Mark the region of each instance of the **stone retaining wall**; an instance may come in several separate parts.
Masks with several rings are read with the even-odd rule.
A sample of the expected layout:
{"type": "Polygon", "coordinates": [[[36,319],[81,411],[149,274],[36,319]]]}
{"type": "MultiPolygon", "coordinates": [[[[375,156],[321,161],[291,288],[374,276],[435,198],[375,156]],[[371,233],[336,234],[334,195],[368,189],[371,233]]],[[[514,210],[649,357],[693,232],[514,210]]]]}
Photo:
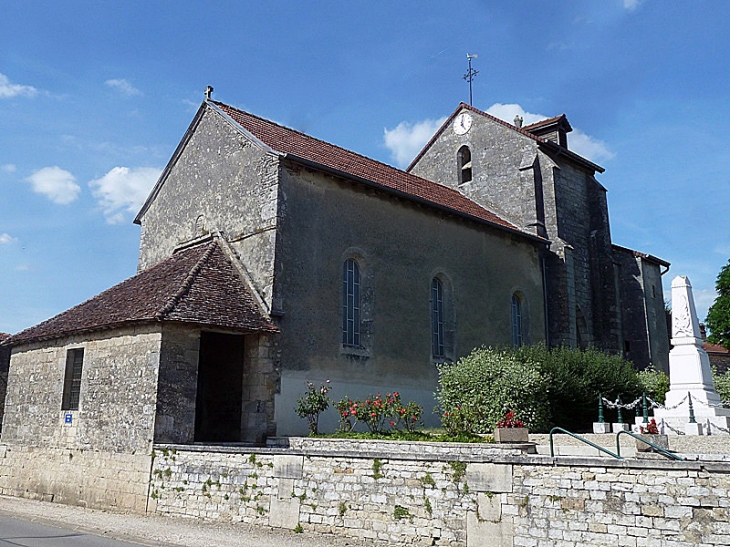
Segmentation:
{"type": "Polygon", "coordinates": [[[513,449],[502,452],[489,445],[454,445],[452,450],[422,444],[308,439],[293,439],[290,448],[269,448],[156,446],[149,505],[150,511],[185,517],[230,521],[348,536],[369,543],[461,546],[560,547],[571,545],[651,546],[666,547],[730,544],[730,464],[718,462],[672,462],[664,460],[608,460],[601,458],[556,458],[519,454],[513,449]]]}
{"type": "Polygon", "coordinates": [[[0,445],[0,494],[95,508],[110,509],[126,512],[145,513],[147,506],[151,460],[150,454],[128,454],[66,448],[33,447],[14,445],[0,445]]]}

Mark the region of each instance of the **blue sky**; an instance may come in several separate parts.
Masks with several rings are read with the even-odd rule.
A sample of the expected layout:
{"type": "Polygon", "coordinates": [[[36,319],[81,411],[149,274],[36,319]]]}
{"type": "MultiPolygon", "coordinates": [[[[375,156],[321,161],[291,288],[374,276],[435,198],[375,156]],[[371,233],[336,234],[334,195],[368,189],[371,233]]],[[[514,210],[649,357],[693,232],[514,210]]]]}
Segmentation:
{"type": "Polygon", "coordinates": [[[674,275],[690,276],[701,320],[714,299],[714,280],[730,255],[730,149],[722,137],[729,114],[730,2],[635,0],[387,2],[286,2],[24,1],[6,0],[0,10],[0,332],[17,332],[83,301],[135,273],[140,228],[130,222],[188,126],[208,84],[215,87],[214,98],[374,158],[404,167],[439,121],[468,98],[466,53],[475,53],[474,106],[511,119],[520,111],[527,122],[565,112],[575,130],[569,137],[570,147],[607,168],[599,180],[607,187],[613,242],[664,258],[673,264],[663,283],[668,290],[674,275]]]}

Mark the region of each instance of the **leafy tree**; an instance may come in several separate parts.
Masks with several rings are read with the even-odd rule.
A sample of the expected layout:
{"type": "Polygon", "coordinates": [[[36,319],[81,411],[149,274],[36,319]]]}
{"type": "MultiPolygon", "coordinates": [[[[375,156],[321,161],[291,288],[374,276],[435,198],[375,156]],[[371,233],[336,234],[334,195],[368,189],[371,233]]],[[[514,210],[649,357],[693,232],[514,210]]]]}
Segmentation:
{"type": "Polygon", "coordinates": [[[711,343],[718,344],[730,350],[730,259],[728,263],[723,267],[718,275],[716,283],[717,297],[714,303],[710,308],[706,320],[706,326],[710,329],[711,333],[707,340],[711,343]]]}

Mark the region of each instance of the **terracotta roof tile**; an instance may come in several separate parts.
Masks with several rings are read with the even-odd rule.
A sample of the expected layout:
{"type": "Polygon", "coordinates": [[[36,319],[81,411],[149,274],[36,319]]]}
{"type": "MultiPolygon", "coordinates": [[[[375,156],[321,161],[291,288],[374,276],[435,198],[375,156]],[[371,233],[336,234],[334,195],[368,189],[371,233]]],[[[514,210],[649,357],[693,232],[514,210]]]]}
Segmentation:
{"type": "Polygon", "coordinates": [[[276,327],[263,316],[250,293],[217,243],[211,243],[182,251],[148,269],[105,291],[85,302],[35,326],[9,337],[4,343],[12,346],[77,333],[120,327],[127,324],[166,321],[175,321],[213,327],[226,328],[241,332],[276,331],[276,327]]]}
{"type": "Polygon", "coordinates": [[[706,352],[711,353],[721,353],[725,354],[730,353],[730,351],[724,347],[720,345],[708,343],[704,343],[702,347],[706,352]]]}
{"type": "Polygon", "coordinates": [[[210,101],[243,128],[272,149],[355,177],[369,181],[386,190],[394,191],[406,197],[412,197],[459,214],[466,215],[535,238],[532,234],[523,231],[465,196],[456,190],[422,178],[396,168],[267,120],[217,101],[210,101]]]}
{"type": "Polygon", "coordinates": [[[570,125],[565,114],[560,115],[545,119],[539,121],[525,126],[521,128],[528,132],[550,125],[557,122],[562,121],[570,128],[570,125]]]}

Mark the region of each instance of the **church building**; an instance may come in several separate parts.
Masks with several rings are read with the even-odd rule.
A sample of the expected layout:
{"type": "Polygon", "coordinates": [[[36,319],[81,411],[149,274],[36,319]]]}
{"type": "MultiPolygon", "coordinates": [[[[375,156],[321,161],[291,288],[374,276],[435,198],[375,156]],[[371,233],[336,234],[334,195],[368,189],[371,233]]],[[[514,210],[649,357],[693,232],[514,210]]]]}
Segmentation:
{"type": "MultiPolygon", "coordinates": [[[[394,391],[423,405],[426,425],[439,424],[433,410],[439,365],[457,360],[478,346],[544,343],[620,352],[643,368],[651,363],[666,370],[668,342],[660,278],[670,265],[661,259],[612,244],[605,189],[595,178],[603,169],[568,149],[569,122],[564,115],[524,127],[502,121],[462,102],[405,171],[400,170],[209,98],[205,99],[135,221],[141,228],[138,275],[57,316],[5,339],[3,347],[12,348],[1,442],[5,446],[44,453],[44,466],[63,465],[71,485],[87,466],[114,468],[116,454],[149,454],[154,443],[263,442],[267,437],[306,434],[308,425],[294,414],[294,406],[309,382],[331,381],[333,399],[394,391]],[[109,458],[68,467],[67,450],[102,450],[109,458]]],[[[73,501],[84,496],[27,470],[27,487],[73,501]]],[[[332,412],[320,424],[323,430],[333,430],[337,420],[332,412]]],[[[0,492],[13,493],[13,488],[0,475],[0,492]]]]}

